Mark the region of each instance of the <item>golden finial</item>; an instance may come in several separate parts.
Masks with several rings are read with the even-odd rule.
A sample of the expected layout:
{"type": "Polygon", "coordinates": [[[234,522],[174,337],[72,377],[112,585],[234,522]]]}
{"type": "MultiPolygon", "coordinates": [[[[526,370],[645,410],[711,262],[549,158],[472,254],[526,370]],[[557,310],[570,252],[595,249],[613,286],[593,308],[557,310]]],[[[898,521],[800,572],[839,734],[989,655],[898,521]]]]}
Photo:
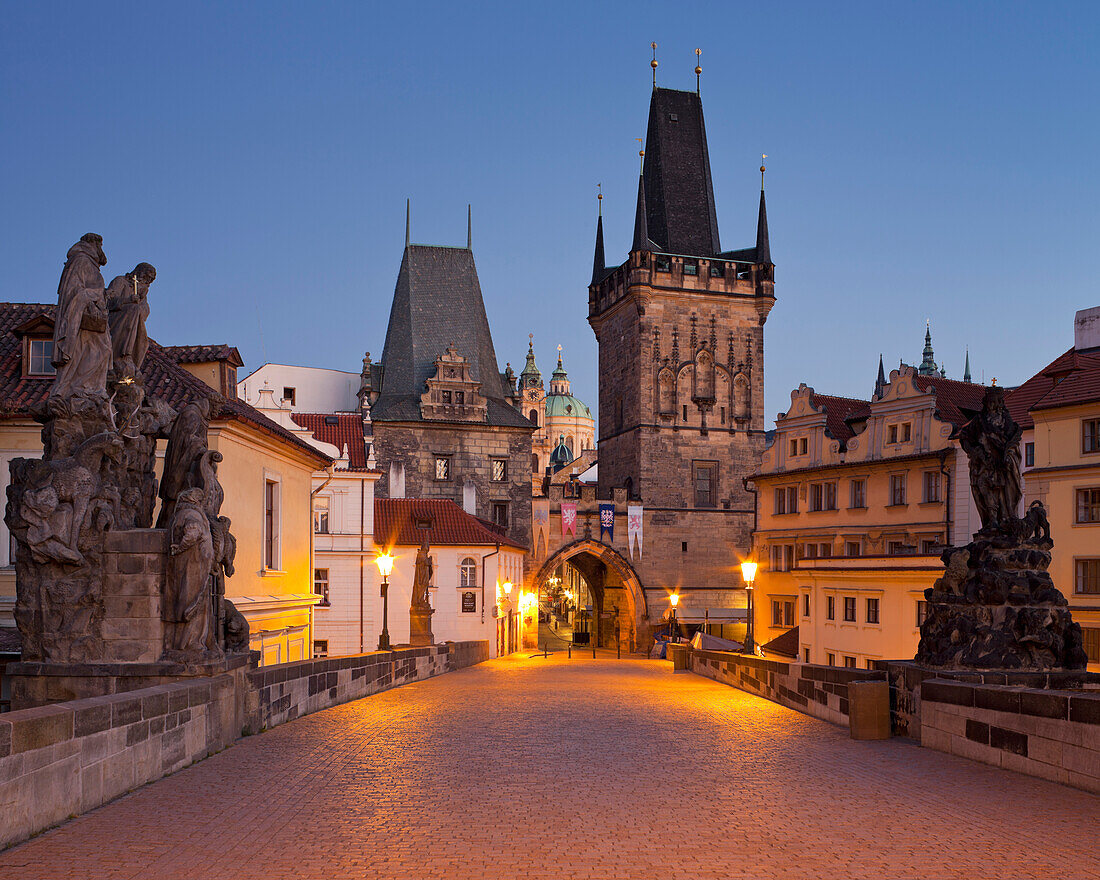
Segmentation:
{"type": "Polygon", "coordinates": [[[638,154],[640,158],[640,173],[644,172],[644,149],[640,146],[644,143],[643,138],[638,137],[634,139],[639,142],[640,148],[638,154]]]}
{"type": "Polygon", "coordinates": [[[695,68],[695,72],[697,77],[697,96],[700,92],[700,78],[702,70],[700,60],[701,52],[701,48],[696,48],[695,53],[697,57],[697,64],[695,68]]]}
{"type": "Polygon", "coordinates": [[[598,183],[598,196],[597,194],[599,216],[602,216],[602,201],[603,197],[602,192],[602,183],[598,183]]]}
{"type": "Polygon", "coordinates": [[[658,62],[656,58],[656,50],[657,46],[656,42],[652,42],[651,47],[653,51],[653,58],[651,62],[651,66],[653,74],[653,87],[656,88],[656,71],[658,66],[658,62]]]}
{"type": "Polygon", "coordinates": [[[991,381],[992,386],[996,386],[997,384],[997,378],[993,377],[991,381]]]}
{"type": "Polygon", "coordinates": [[[768,154],[762,154],[762,165],[760,166],[761,180],[761,188],[763,192],[764,186],[764,176],[766,169],[765,165],[763,164],[763,160],[766,160],[768,154]]]}

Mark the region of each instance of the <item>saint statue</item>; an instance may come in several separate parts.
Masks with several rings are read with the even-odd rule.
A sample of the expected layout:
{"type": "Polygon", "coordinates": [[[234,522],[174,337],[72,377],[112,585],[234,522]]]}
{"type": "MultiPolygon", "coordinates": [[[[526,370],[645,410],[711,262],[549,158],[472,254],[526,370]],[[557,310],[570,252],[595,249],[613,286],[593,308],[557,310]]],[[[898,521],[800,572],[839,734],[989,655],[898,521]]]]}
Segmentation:
{"type": "Polygon", "coordinates": [[[1008,529],[1016,519],[1016,513],[1023,491],[1020,469],[1021,455],[1020,449],[1021,429],[1010,416],[1004,398],[1004,389],[993,385],[984,395],[980,412],[961,430],[960,443],[968,457],[972,493],[981,519],[983,530],[993,528],[1008,529]]]}
{"type": "Polygon", "coordinates": [[[411,605],[412,609],[430,609],[429,588],[434,574],[432,561],[429,555],[429,547],[426,533],[422,543],[417,553],[414,574],[411,605]]]}
{"type": "Polygon", "coordinates": [[[59,284],[57,312],[55,318],[52,363],[58,369],[49,397],[64,399],[79,395],[106,396],[106,377],[111,365],[112,355],[104,282],[100,269],[107,262],[102,247],[102,236],[89,232],[69,249],[59,284]]]}
{"type": "Polygon", "coordinates": [[[156,528],[165,528],[170,520],[176,500],[185,489],[192,485],[192,469],[196,462],[208,449],[207,436],[210,413],[210,400],[204,397],[183,407],[180,411],[170,432],[159,490],[162,502],[156,528]]]}
{"type": "Polygon", "coordinates": [[[116,277],[109,286],[106,293],[114,369],[119,379],[133,379],[142,366],[148,347],[148,339],[145,324],[150,312],[147,297],[149,287],[156,277],[156,270],[150,263],[141,262],[129,273],[116,277]]]}
{"type": "Polygon", "coordinates": [[[204,491],[194,488],[182,492],[177,499],[168,528],[169,558],[165,589],[166,649],[188,653],[203,653],[214,648],[213,604],[210,588],[214,554],[209,521],[204,508],[204,491]]]}

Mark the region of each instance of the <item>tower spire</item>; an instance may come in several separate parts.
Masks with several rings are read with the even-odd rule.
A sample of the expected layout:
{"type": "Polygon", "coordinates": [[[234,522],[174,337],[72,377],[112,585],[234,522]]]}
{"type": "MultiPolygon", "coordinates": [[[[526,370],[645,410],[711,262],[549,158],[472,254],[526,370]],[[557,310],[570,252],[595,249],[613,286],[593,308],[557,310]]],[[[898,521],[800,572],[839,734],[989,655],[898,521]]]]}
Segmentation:
{"type": "MultiPolygon", "coordinates": [[[[764,173],[766,169],[763,163],[760,167],[761,177],[761,184],[756,249],[756,263],[771,264],[769,235],[767,219],[764,186],[764,173]]],[[[761,158],[766,159],[766,153],[761,158]]]]}
{"type": "Polygon", "coordinates": [[[926,333],[922,361],[918,369],[919,375],[933,375],[937,371],[934,359],[934,353],[931,340],[930,329],[930,320],[926,322],[926,333]]]}
{"type": "Polygon", "coordinates": [[[874,394],[875,399],[881,399],[885,392],[885,388],[887,384],[884,370],[883,357],[880,352],[880,358],[877,378],[875,383],[874,394]]]}
{"type": "Polygon", "coordinates": [[[467,246],[467,250],[472,251],[472,205],[468,203],[468,227],[467,246]]]}
{"type": "Polygon", "coordinates": [[[963,381],[968,383],[972,382],[970,365],[969,361],[969,357],[968,346],[966,352],[965,364],[964,369],[963,381]]]}
{"type": "Polygon", "coordinates": [[[656,58],[656,50],[657,46],[656,42],[651,42],[651,47],[653,51],[653,57],[651,63],[653,82],[653,88],[656,89],[656,73],[658,65],[658,62],[656,58]]]}
{"type": "Polygon", "coordinates": [[[653,248],[650,243],[648,233],[645,194],[644,177],[640,175],[633,243],[631,251],[649,251],[653,248]]]}
{"type": "Polygon", "coordinates": [[[406,248],[410,245],[410,201],[407,197],[406,212],[405,244],[406,248]]]}
{"type": "MultiPolygon", "coordinates": [[[[602,280],[604,274],[606,269],[602,217],[602,191],[597,195],[598,203],[598,217],[595,246],[593,262],[593,270],[591,284],[595,284],[602,280]]],[[[599,185],[602,190],[602,183],[599,185]]]]}

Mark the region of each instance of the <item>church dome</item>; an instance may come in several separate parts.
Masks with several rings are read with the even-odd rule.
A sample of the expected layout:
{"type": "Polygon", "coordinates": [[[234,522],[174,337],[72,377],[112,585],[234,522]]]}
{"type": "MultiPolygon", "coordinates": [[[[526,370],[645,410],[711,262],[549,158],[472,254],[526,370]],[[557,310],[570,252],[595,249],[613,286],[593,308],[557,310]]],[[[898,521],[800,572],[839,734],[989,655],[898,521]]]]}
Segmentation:
{"type": "Polygon", "coordinates": [[[566,394],[551,394],[545,398],[545,411],[547,417],[569,417],[592,418],[590,408],[576,397],[566,394]]]}
{"type": "Polygon", "coordinates": [[[567,465],[573,460],[573,456],[566,444],[564,435],[560,435],[558,444],[551,453],[549,461],[552,472],[557,472],[567,465]]]}

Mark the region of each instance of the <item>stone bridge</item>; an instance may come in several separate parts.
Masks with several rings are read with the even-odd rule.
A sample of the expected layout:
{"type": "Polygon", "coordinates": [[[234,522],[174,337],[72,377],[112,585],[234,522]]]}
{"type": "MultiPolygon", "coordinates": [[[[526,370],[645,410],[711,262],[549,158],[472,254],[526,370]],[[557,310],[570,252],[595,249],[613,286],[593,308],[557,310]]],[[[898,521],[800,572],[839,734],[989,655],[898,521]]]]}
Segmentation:
{"type": "MultiPolygon", "coordinates": [[[[845,729],[698,675],[673,673],[668,662],[556,654],[547,659],[514,655],[329,708],[243,740],[214,755],[0,854],[0,878],[349,878],[538,878],[921,877],[1100,877],[1095,851],[1100,801],[1092,794],[920,747],[912,740],[852,741],[845,729]]],[[[0,804],[0,822],[11,814],[0,804]]]]}

